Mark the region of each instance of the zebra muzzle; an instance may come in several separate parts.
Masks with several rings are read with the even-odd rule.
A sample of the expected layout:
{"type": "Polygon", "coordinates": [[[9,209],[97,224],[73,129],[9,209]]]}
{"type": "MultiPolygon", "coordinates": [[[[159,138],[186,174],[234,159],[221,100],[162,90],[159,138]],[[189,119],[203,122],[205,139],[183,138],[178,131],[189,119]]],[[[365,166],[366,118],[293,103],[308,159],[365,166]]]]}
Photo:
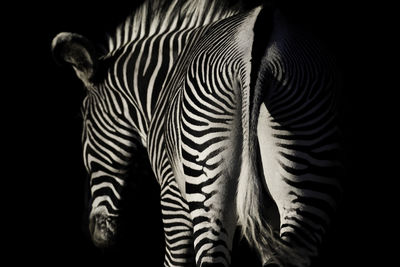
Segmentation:
{"type": "Polygon", "coordinates": [[[113,245],[115,241],[116,231],[116,221],[114,217],[103,213],[96,213],[90,216],[89,228],[91,237],[93,242],[96,247],[101,248],[107,248],[113,245]]]}

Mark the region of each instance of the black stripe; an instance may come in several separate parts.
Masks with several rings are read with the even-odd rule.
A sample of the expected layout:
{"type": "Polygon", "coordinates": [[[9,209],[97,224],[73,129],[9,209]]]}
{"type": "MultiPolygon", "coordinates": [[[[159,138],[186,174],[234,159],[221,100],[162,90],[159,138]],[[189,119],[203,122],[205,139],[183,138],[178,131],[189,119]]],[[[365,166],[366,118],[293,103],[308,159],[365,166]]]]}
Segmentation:
{"type": "Polygon", "coordinates": [[[291,186],[299,189],[316,191],[327,195],[331,197],[336,201],[339,200],[339,199],[341,195],[341,191],[337,185],[334,185],[321,182],[311,181],[292,181],[284,177],[284,181],[291,186]]]}
{"type": "MultiPolygon", "coordinates": [[[[210,218],[203,216],[198,216],[194,218],[193,219],[193,225],[195,225],[206,222],[210,222],[211,221],[210,218]]],[[[189,204],[190,206],[190,203],[189,204]]]]}
{"type": "MultiPolygon", "coordinates": [[[[215,175],[216,176],[210,177],[204,181],[198,184],[193,184],[186,182],[185,185],[185,189],[186,193],[190,194],[197,193],[202,193],[202,188],[212,184],[222,175],[222,172],[220,172],[215,175]]],[[[206,195],[204,192],[203,195],[206,195]]]]}
{"type": "Polygon", "coordinates": [[[116,181],[116,179],[110,176],[106,175],[102,175],[92,179],[90,181],[91,186],[97,185],[102,183],[104,182],[108,182],[112,184],[118,193],[120,193],[121,192],[123,187],[122,187],[120,183],[116,181]]]}
{"type": "Polygon", "coordinates": [[[285,232],[281,234],[282,237],[286,237],[291,241],[286,241],[287,244],[291,244],[290,245],[292,248],[294,245],[298,245],[297,246],[307,250],[310,251],[310,248],[307,243],[306,243],[296,235],[291,232],[285,232]]]}
{"type": "Polygon", "coordinates": [[[181,135],[182,142],[190,147],[195,149],[200,152],[203,151],[212,145],[223,141],[228,139],[228,137],[224,136],[218,137],[214,137],[208,140],[201,144],[197,143],[196,140],[193,140],[186,137],[185,135],[181,135]]]}
{"type": "Polygon", "coordinates": [[[110,204],[108,203],[110,202],[105,201],[101,201],[98,206],[99,207],[103,206],[106,207],[107,211],[111,214],[118,215],[119,213],[119,211],[118,210],[114,210],[110,204]]]}
{"type": "Polygon", "coordinates": [[[291,201],[294,203],[299,203],[303,204],[307,207],[313,207],[318,209],[322,211],[328,215],[329,217],[333,215],[334,213],[334,208],[327,202],[323,200],[315,198],[302,196],[298,195],[297,194],[293,192],[289,192],[289,195],[293,195],[297,197],[293,200],[291,201]]]}
{"type": "Polygon", "coordinates": [[[92,196],[92,200],[94,200],[99,197],[103,196],[107,196],[110,197],[111,200],[114,205],[114,206],[118,207],[118,204],[119,200],[115,195],[111,188],[107,187],[101,187],[93,192],[92,196]]]}
{"type": "Polygon", "coordinates": [[[311,221],[317,225],[320,225],[323,229],[327,229],[328,227],[328,223],[321,217],[315,214],[310,212],[303,209],[297,209],[299,208],[295,209],[296,214],[306,219],[311,221]]]}
{"type": "MultiPolygon", "coordinates": [[[[225,241],[221,240],[213,240],[209,238],[206,237],[202,239],[195,245],[195,250],[196,252],[200,250],[201,247],[207,244],[212,244],[212,248],[214,248],[218,246],[222,246],[226,248],[227,252],[228,251],[227,246],[225,241]]],[[[201,259],[206,256],[211,254],[210,253],[209,250],[205,250],[199,255],[199,259],[201,259]]],[[[226,258],[225,254],[221,254],[223,255],[222,257],[226,259],[226,258]]],[[[196,231],[194,234],[196,240],[196,231]]]]}
{"type": "Polygon", "coordinates": [[[316,241],[316,242],[320,242],[318,240],[324,235],[324,231],[322,228],[322,226],[318,225],[317,228],[305,221],[293,216],[287,216],[286,215],[285,220],[293,221],[297,223],[302,228],[306,230],[316,241]]]}
{"type": "Polygon", "coordinates": [[[202,137],[207,134],[212,133],[221,133],[230,131],[231,130],[227,128],[217,127],[210,127],[204,130],[194,130],[186,125],[185,123],[182,123],[182,127],[185,131],[189,133],[193,136],[198,138],[202,137]]]}
{"type": "Polygon", "coordinates": [[[296,225],[289,223],[285,223],[287,224],[282,224],[281,229],[286,228],[290,228],[294,230],[294,234],[299,236],[299,238],[300,238],[310,245],[314,247],[315,247],[320,244],[319,243],[311,234],[312,232],[310,233],[303,228],[301,228],[296,225]]]}
{"type": "MultiPolygon", "coordinates": [[[[162,214],[162,220],[165,221],[163,220],[175,219],[179,219],[188,220],[188,217],[182,214],[162,214]]],[[[182,223],[174,222],[164,222],[165,227],[172,225],[178,226],[183,224],[182,223]]]]}
{"type": "MultiPolygon", "coordinates": [[[[207,122],[203,122],[198,120],[196,120],[186,114],[186,112],[182,112],[183,118],[189,123],[196,126],[207,126],[208,124],[207,122]]],[[[188,107],[187,109],[190,111],[192,111],[193,107],[188,107]]]]}

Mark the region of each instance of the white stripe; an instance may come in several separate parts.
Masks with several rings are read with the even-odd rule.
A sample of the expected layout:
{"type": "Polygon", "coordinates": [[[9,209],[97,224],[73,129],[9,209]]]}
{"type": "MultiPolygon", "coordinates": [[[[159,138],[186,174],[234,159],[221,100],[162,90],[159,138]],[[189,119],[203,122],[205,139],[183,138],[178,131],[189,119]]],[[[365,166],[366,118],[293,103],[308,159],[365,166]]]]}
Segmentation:
{"type": "Polygon", "coordinates": [[[98,207],[101,202],[105,201],[110,204],[111,208],[115,210],[119,210],[114,204],[109,196],[100,196],[96,197],[93,201],[92,206],[92,210],[93,210],[98,207]]]}
{"type": "Polygon", "coordinates": [[[121,197],[119,193],[116,190],[113,184],[109,182],[102,182],[102,183],[94,185],[91,186],[91,191],[92,195],[98,190],[104,188],[110,188],[117,199],[121,199],[121,197]]]}
{"type": "Polygon", "coordinates": [[[126,185],[125,184],[125,181],[122,179],[113,175],[109,174],[105,173],[107,172],[101,171],[96,171],[92,173],[91,174],[91,179],[95,179],[103,176],[107,176],[110,177],[117,182],[122,186],[126,185]]]}
{"type": "Polygon", "coordinates": [[[162,64],[163,60],[167,60],[163,58],[163,46],[166,36],[167,35],[163,35],[160,40],[159,46],[158,47],[158,51],[157,64],[154,70],[153,71],[147,87],[147,95],[146,99],[147,111],[148,117],[151,118],[151,102],[153,94],[154,84],[162,64]]]}

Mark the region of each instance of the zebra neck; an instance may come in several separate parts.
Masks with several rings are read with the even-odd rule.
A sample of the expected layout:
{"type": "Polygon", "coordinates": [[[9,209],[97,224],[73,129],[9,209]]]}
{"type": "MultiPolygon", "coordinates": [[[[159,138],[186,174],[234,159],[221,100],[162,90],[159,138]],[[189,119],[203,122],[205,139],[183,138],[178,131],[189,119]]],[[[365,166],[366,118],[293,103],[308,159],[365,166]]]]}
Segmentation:
{"type": "Polygon", "coordinates": [[[127,99],[130,105],[129,112],[133,126],[141,137],[143,145],[145,145],[149,126],[153,118],[157,104],[164,94],[163,89],[168,76],[188,41],[197,29],[185,29],[151,36],[125,46],[116,53],[113,53],[113,58],[106,58],[111,62],[108,73],[108,80],[112,88],[118,91],[121,95],[127,99]]]}

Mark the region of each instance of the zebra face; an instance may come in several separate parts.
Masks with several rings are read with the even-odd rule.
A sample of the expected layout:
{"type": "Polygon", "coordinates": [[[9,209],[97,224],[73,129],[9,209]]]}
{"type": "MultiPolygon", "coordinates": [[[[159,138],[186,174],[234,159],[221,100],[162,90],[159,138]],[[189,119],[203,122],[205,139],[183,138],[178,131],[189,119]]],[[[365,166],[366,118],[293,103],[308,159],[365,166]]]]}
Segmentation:
{"type": "Polygon", "coordinates": [[[93,49],[89,42],[82,36],[70,33],[60,33],[54,39],[52,43],[53,54],[56,60],[71,64],[77,75],[82,81],[87,89],[87,95],[83,103],[82,111],[83,117],[83,128],[82,139],[84,164],[89,176],[90,194],[89,211],[89,229],[94,245],[103,248],[112,245],[117,234],[117,219],[120,213],[121,193],[123,189],[131,160],[132,151],[136,145],[135,133],[127,126],[131,122],[121,112],[127,106],[126,101],[110,89],[106,82],[94,77],[98,63],[93,49]]]}
{"type": "Polygon", "coordinates": [[[104,206],[100,206],[90,213],[89,220],[89,228],[91,237],[94,245],[100,248],[104,248],[112,246],[114,244],[117,231],[117,225],[116,216],[111,216],[104,206]]]}
{"type": "Polygon", "coordinates": [[[94,244],[100,248],[108,247],[113,244],[117,233],[117,219],[120,213],[121,194],[125,183],[125,178],[129,164],[130,153],[128,151],[130,148],[130,144],[126,143],[118,133],[115,115],[106,108],[102,91],[108,89],[98,85],[87,91],[87,95],[83,103],[82,111],[83,119],[83,125],[82,140],[84,164],[88,174],[89,178],[90,197],[89,206],[90,213],[89,218],[89,229],[94,244]]]}

